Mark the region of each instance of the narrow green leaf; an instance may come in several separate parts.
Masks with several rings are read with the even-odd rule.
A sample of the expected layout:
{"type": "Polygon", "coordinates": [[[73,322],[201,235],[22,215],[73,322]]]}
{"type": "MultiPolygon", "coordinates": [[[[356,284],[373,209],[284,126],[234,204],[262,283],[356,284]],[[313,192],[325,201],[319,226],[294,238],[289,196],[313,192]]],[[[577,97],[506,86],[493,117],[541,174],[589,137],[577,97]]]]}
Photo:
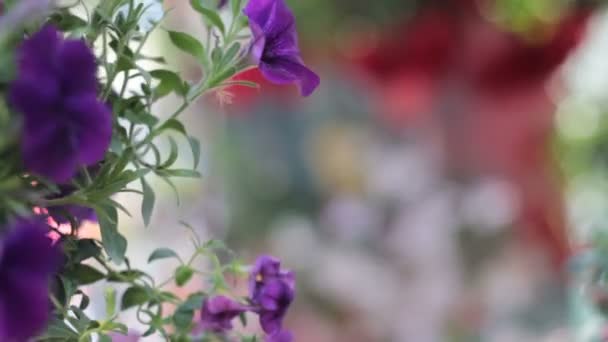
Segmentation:
{"type": "Polygon", "coordinates": [[[108,283],[109,282],[132,282],[144,276],[145,274],[144,272],[139,270],[132,269],[130,270],[126,270],[109,274],[107,278],[108,283]]]}
{"type": "Polygon", "coordinates": [[[98,217],[101,232],[102,242],[104,249],[112,261],[116,264],[120,264],[124,261],[127,245],[127,240],[117,231],[117,212],[115,208],[105,208],[101,210],[96,210],[98,217]]]}
{"type": "Polygon", "coordinates": [[[233,17],[236,18],[239,16],[242,8],[242,0],[231,0],[231,8],[233,17]]]}
{"type": "Polygon", "coordinates": [[[180,260],[180,258],[176,252],[168,248],[158,248],[152,252],[148,259],[148,263],[150,263],[153,261],[161,259],[169,258],[173,257],[179,260],[180,260]]]}
{"type": "Polygon", "coordinates": [[[114,316],[116,312],[116,290],[112,287],[107,287],[104,291],[105,302],[106,308],[106,318],[110,318],[114,316]]]}
{"type": "Polygon", "coordinates": [[[170,154],[168,158],[159,168],[167,168],[171,166],[177,161],[178,155],[178,147],[176,141],[170,136],[167,138],[169,139],[170,147],[170,154]]]}
{"type": "Polygon", "coordinates": [[[186,130],[184,126],[181,122],[176,119],[171,119],[169,120],[168,120],[159,127],[158,131],[171,130],[173,130],[183,134],[184,136],[188,136],[186,130]]]}
{"type": "Polygon", "coordinates": [[[193,157],[193,169],[197,169],[200,162],[201,153],[200,148],[200,141],[196,138],[192,136],[189,136],[188,139],[191,149],[193,157]]]}
{"type": "Polygon", "coordinates": [[[88,265],[84,264],[78,264],[73,266],[73,267],[68,273],[69,277],[77,281],[79,285],[86,285],[94,283],[104,278],[106,276],[102,272],[88,265]]]}
{"type": "Polygon", "coordinates": [[[170,70],[158,69],[150,72],[150,75],[154,78],[159,80],[160,82],[155,89],[155,97],[158,98],[163,97],[167,95],[172,92],[174,92],[180,95],[185,95],[188,90],[184,88],[184,84],[180,76],[176,73],[170,70]]]}
{"type": "Polygon", "coordinates": [[[180,50],[191,55],[201,62],[205,61],[207,57],[206,58],[205,48],[197,39],[186,33],[175,31],[168,31],[171,42],[180,50]]]}
{"type": "Polygon", "coordinates": [[[150,222],[155,202],[155,194],[153,190],[146,181],[144,177],[140,178],[142,186],[143,196],[142,200],[141,211],[145,226],[148,226],[150,222]]]}
{"type": "Polygon", "coordinates": [[[228,49],[222,58],[220,65],[221,67],[222,68],[228,65],[233,60],[240,50],[241,48],[241,44],[237,42],[234,42],[228,49]]]}
{"type": "Polygon", "coordinates": [[[162,174],[162,175],[175,177],[194,178],[199,178],[202,176],[201,175],[198,171],[194,170],[182,169],[174,169],[170,170],[166,170],[158,171],[158,173],[162,174]]]}
{"type": "Polygon", "coordinates": [[[221,18],[216,11],[205,7],[200,3],[200,0],[190,0],[190,3],[193,9],[200,13],[205,19],[209,25],[216,27],[220,30],[222,34],[225,34],[225,26],[221,18]]]}

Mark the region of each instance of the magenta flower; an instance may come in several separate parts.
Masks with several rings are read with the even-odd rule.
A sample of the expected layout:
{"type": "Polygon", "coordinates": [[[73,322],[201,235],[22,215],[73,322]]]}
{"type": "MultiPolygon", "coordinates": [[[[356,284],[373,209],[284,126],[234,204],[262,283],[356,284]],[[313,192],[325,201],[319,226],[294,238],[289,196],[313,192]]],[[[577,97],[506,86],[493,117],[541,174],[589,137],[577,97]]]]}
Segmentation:
{"type": "Polygon", "coordinates": [[[54,27],[47,25],[23,42],[18,52],[18,76],[10,86],[9,102],[14,109],[23,115],[23,127],[21,144],[23,161],[28,171],[44,176],[58,183],[62,183],[71,179],[81,165],[88,166],[102,160],[109,145],[112,133],[112,116],[108,107],[97,99],[96,60],[91,50],[82,40],[64,39],[54,27]]]}
{"type": "Polygon", "coordinates": [[[218,333],[225,332],[232,329],[232,325],[231,321],[242,313],[247,312],[247,307],[225,296],[217,296],[205,299],[201,311],[201,316],[202,328],[205,330],[209,330],[218,333]]]}
{"type": "Polygon", "coordinates": [[[249,280],[249,284],[250,300],[254,306],[254,310],[259,314],[261,326],[266,333],[272,335],[277,333],[282,330],[282,321],[295,297],[295,277],[292,271],[280,270],[280,263],[278,259],[270,256],[260,256],[257,260],[250,273],[249,280]]]}
{"type": "Polygon", "coordinates": [[[244,10],[245,15],[249,18],[250,27],[253,34],[253,40],[251,50],[252,55],[263,75],[271,82],[278,84],[284,84],[297,83],[300,87],[303,96],[309,96],[318,87],[320,80],[318,76],[304,65],[299,50],[294,16],[283,0],[250,0],[244,10]]]}
{"type": "Polygon", "coordinates": [[[44,224],[38,221],[20,221],[12,227],[10,231],[1,243],[0,252],[0,341],[25,341],[42,332],[46,325],[50,315],[49,285],[51,276],[59,269],[61,258],[61,253],[59,249],[51,244],[51,240],[45,235],[47,231],[44,224]]]}

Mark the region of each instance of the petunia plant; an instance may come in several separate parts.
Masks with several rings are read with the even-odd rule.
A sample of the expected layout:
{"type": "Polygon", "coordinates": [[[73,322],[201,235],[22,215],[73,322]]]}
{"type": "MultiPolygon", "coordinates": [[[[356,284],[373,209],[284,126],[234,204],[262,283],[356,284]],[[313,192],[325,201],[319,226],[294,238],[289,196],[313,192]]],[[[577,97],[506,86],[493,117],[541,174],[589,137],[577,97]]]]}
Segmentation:
{"type": "Polygon", "coordinates": [[[270,83],[298,85],[306,97],[319,86],[319,77],[305,66],[299,51],[294,16],[283,0],[189,0],[190,9],[199,15],[208,33],[199,36],[171,29],[162,21],[173,13],[159,0],[104,0],[95,5],[84,1],[0,0],[0,341],[128,341],[149,338],[170,341],[293,341],[293,334],[283,326],[283,319],[295,295],[295,274],[281,268],[278,259],[264,255],[248,268],[233,258],[219,258],[217,254],[234,255],[218,240],[202,241],[195,235],[189,259],[182,259],[176,251],[160,246],[150,251],[149,262],[170,258],[176,260],[172,278],[159,281],[141,270],[132,268],[127,255],[128,241],[121,233],[120,212],[129,213],[114,195],[131,192],[141,197],[141,213],[145,226],[149,224],[156,198],[151,180],[158,177],[175,189],[175,178],[199,178],[200,140],[189,134],[180,117],[202,95],[234,86],[257,87],[255,83],[233,80],[233,76],[250,67],[258,67],[270,83]],[[153,31],[167,35],[173,47],[194,59],[202,71],[199,80],[189,81],[168,67],[163,56],[149,56],[141,52],[153,31]],[[169,291],[168,285],[183,286],[195,277],[207,277],[209,286],[183,297],[169,291]],[[258,317],[260,332],[247,337],[232,328],[236,319],[247,325],[246,314],[258,317]],[[125,310],[136,310],[137,320],[148,329],[137,333],[119,321],[119,313],[125,310]],[[242,298],[232,295],[226,276],[248,279],[248,297],[242,298]],[[82,287],[105,280],[108,285],[104,299],[88,297],[82,287]],[[83,238],[80,232],[84,221],[98,222],[100,239],[83,238]],[[106,317],[89,317],[85,311],[91,301],[105,301],[106,317]],[[169,112],[158,112],[155,104],[170,95],[180,102],[169,112]],[[190,169],[175,165],[182,153],[192,153],[194,163],[190,169]],[[208,260],[213,269],[203,271],[196,268],[199,257],[208,260]],[[183,139],[189,147],[185,152],[175,139],[183,139]],[[166,141],[170,148],[166,153],[158,146],[166,141]],[[126,291],[119,291],[112,284],[126,285],[126,291]]]}

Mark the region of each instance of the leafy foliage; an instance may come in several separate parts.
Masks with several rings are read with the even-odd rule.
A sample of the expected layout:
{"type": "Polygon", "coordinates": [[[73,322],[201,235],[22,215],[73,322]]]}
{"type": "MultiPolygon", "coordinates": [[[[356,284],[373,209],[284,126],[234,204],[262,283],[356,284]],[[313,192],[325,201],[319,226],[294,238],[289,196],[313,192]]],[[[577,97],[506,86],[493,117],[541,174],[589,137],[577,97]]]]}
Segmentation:
{"type": "MultiPolygon", "coordinates": [[[[69,36],[84,39],[88,46],[94,47],[99,68],[99,98],[111,106],[113,117],[112,141],[104,159],[96,165],[82,169],[69,185],[71,192],[62,191],[62,186],[24,170],[19,153],[19,134],[22,123],[19,114],[11,110],[5,101],[6,95],[0,97],[0,228],[13,219],[51,208],[76,206],[94,209],[99,223],[101,240],[78,238],[79,221],[68,212],[71,227],[69,231],[54,229],[65,252],[65,262],[61,273],[55,276],[52,287],[53,318],[44,333],[37,337],[36,341],[111,341],[110,333],[127,333],[129,328],[118,322],[120,311],[136,310],[139,321],[149,327],[144,336],[157,335],[168,341],[192,341],[193,318],[208,293],[196,292],[183,300],[163,288],[171,283],[183,286],[196,276],[210,273],[211,293],[227,289],[224,273],[234,270],[235,260],[223,265],[215,253],[219,244],[213,241],[203,243],[195,236],[193,253],[186,262],[174,251],[163,247],[153,250],[147,262],[170,262],[176,265],[172,277],[159,283],[143,271],[131,268],[127,256],[128,242],[121,232],[120,213],[131,215],[126,208],[114,199],[115,195],[127,192],[141,195],[141,216],[146,226],[151,222],[156,202],[153,179],[158,178],[172,185],[174,178],[201,178],[198,171],[201,149],[199,140],[190,135],[179,116],[203,94],[229,84],[229,78],[246,67],[246,55],[243,31],[247,23],[241,12],[245,1],[233,0],[228,10],[233,16],[226,22],[216,9],[201,1],[190,1],[191,8],[198,13],[210,34],[205,39],[171,29],[166,31],[174,47],[193,58],[201,68],[203,76],[194,82],[183,79],[179,73],[168,68],[162,56],[145,56],[142,50],[152,32],[158,28],[167,14],[161,0],[103,0],[94,9],[85,1],[73,1],[50,10],[46,20],[17,22],[19,26],[0,32],[0,95],[5,95],[15,74],[14,54],[24,36],[37,30],[47,21],[69,36]],[[106,317],[100,320],[91,318],[84,312],[91,300],[80,287],[103,281],[109,285],[105,292],[106,317]],[[170,95],[176,96],[181,102],[172,113],[155,113],[152,106],[170,95]],[[190,169],[176,165],[181,152],[180,138],[187,143],[194,162],[190,169]],[[198,258],[207,258],[213,270],[197,270],[194,264],[198,258]],[[160,141],[169,141],[169,152],[163,153],[159,147],[160,141]],[[123,284],[127,288],[121,293],[111,284],[123,284]],[[138,91],[130,91],[136,83],[140,86],[138,91]],[[155,68],[143,67],[154,61],[155,68]]],[[[15,1],[5,1],[5,14],[10,15],[15,1]]]]}

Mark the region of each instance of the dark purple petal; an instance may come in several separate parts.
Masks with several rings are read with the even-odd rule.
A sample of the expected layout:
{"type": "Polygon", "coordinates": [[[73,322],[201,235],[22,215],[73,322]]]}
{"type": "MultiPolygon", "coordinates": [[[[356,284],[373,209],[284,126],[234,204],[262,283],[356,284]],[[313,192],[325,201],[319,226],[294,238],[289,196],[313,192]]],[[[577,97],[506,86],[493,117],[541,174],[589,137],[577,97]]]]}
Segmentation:
{"type": "Polygon", "coordinates": [[[59,67],[59,73],[64,76],[64,91],[71,93],[78,93],[82,92],[95,94],[97,90],[97,85],[96,70],[97,68],[94,54],[84,41],[76,40],[66,40],[62,45],[57,56],[59,67]]]}
{"type": "Polygon", "coordinates": [[[18,52],[18,76],[10,86],[9,103],[17,111],[23,115],[23,127],[21,144],[23,161],[27,171],[44,176],[58,183],[63,183],[72,178],[80,166],[89,166],[103,159],[111,140],[112,128],[112,116],[108,107],[97,99],[97,86],[95,56],[83,40],[65,40],[55,28],[47,25],[24,41],[18,52]]]}
{"type": "Polygon", "coordinates": [[[103,159],[111,140],[112,132],[112,115],[108,107],[98,101],[93,93],[85,95],[69,97],[65,99],[65,111],[71,115],[74,124],[85,129],[74,132],[76,141],[78,145],[78,160],[81,164],[90,165],[97,163],[103,159]]]}
{"type": "Polygon", "coordinates": [[[13,82],[11,86],[9,97],[11,104],[22,112],[30,114],[24,119],[35,124],[38,120],[43,120],[48,113],[54,111],[58,104],[57,99],[60,93],[60,87],[59,80],[52,75],[44,73],[21,73],[18,79],[13,82]]]}
{"type": "Polygon", "coordinates": [[[43,223],[36,221],[19,221],[11,230],[2,243],[0,258],[0,341],[25,341],[41,332],[45,326],[50,316],[50,301],[48,296],[50,276],[58,270],[61,260],[61,253],[58,247],[52,245],[52,241],[45,235],[48,231],[43,223]]]}
{"type": "Polygon", "coordinates": [[[39,31],[23,42],[19,50],[18,57],[18,62],[20,70],[26,70],[33,73],[39,72],[42,73],[54,72],[56,68],[56,62],[55,55],[62,42],[60,38],[59,33],[56,28],[50,25],[46,25],[39,31]],[[43,52],[44,58],[39,55],[43,52]]]}
{"type": "Polygon", "coordinates": [[[74,174],[78,166],[78,162],[74,155],[76,147],[71,132],[64,128],[60,129],[52,126],[40,126],[40,128],[27,130],[27,123],[24,134],[22,138],[22,151],[24,163],[28,171],[43,175],[56,182],[61,183],[67,182],[74,174]]]}
{"type": "Polygon", "coordinates": [[[263,75],[270,81],[277,84],[297,83],[300,87],[303,96],[309,96],[318,87],[320,80],[318,76],[303,64],[300,54],[294,16],[283,0],[250,0],[243,12],[248,16],[253,37],[250,50],[254,62],[258,64],[263,75]]]}
{"type": "Polygon", "coordinates": [[[303,96],[310,96],[320,84],[320,78],[316,74],[301,63],[296,60],[292,60],[287,58],[276,58],[272,60],[263,60],[260,64],[260,70],[267,79],[276,84],[287,84],[295,82],[299,84],[303,96]]]}
{"type": "Polygon", "coordinates": [[[254,306],[254,310],[259,314],[261,326],[266,333],[271,334],[281,330],[282,326],[282,321],[295,297],[295,277],[293,272],[281,269],[279,260],[273,257],[264,255],[259,257],[251,270],[249,278],[249,283],[250,299],[254,306]]]}
{"type": "Polygon", "coordinates": [[[204,330],[208,330],[216,332],[224,332],[232,329],[232,325],[231,321],[242,313],[246,311],[247,307],[225,296],[215,296],[204,300],[201,310],[201,323],[204,330]]]}
{"type": "Polygon", "coordinates": [[[263,31],[266,36],[271,37],[276,37],[282,35],[289,30],[294,30],[295,19],[291,11],[285,3],[284,0],[250,0],[244,10],[244,13],[248,16],[250,20],[257,24],[263,31]]]}
{"type": "Polygon", "coordinates": [[[293,340],[293,335],[290,331],[286,330],[282,330],[267,336],[266,338],[266,342],[292,342],[293,340]]]}
{"type": "Polygon", "coordinates": [[[228,2],[228,0],[220,0],[217,7],[218,9],[222,9],[228,2]]]}

